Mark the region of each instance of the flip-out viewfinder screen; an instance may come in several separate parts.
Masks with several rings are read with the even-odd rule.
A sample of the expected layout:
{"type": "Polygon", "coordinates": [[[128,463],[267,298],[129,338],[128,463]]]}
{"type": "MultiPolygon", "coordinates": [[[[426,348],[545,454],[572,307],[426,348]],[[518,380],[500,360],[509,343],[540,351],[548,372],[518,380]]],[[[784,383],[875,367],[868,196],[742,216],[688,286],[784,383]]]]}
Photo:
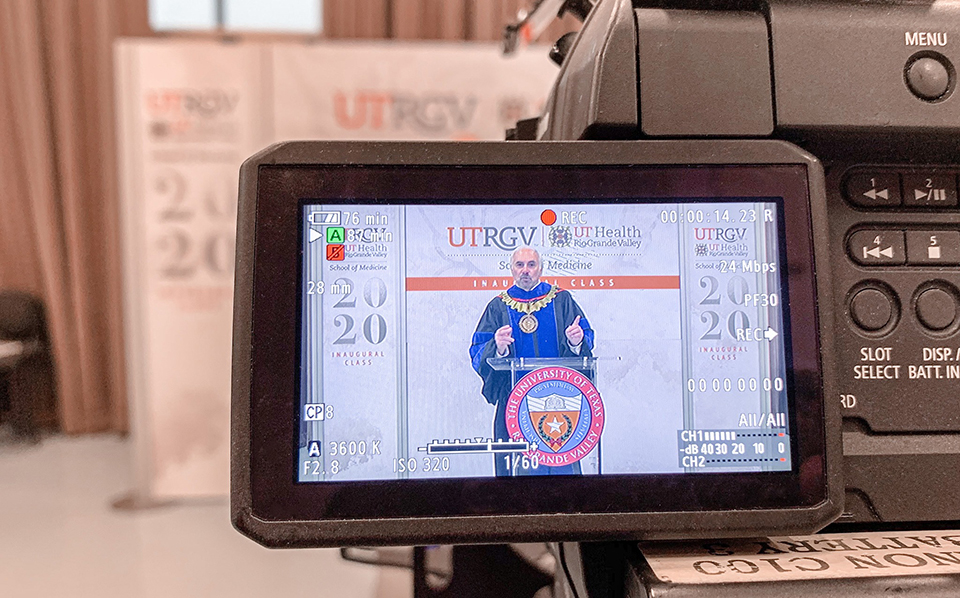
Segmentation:
{"type": "Polygon", "coordinates": [[[559,203],[472,205],[301,202],[301,232],[298,436],[295,440],[296,481],[314,483],[406,479],[788,471],[792,469],[789,331],[784,315],[786,284],[782,199],[650,200],[638,198],[603,204],[559,203]]]}

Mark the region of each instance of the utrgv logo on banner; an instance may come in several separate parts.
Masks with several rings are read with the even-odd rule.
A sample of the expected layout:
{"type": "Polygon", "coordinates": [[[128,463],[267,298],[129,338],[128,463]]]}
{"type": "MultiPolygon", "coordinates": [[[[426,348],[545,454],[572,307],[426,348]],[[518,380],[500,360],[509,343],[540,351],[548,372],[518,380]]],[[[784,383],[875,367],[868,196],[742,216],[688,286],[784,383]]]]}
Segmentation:
{"type": "Polygon", "coordinates": [[[500,228],[494,227],[447,227],[449,245],[453,247],[461,247],[465,246],[472,247],[489,247],[494,246],[503,250],[513,250],[520,246],[528,246],[532,245],[538,226],[525,227],[508,226],[500,228]]]}
{"type": "Polygon", "coordinates": [[[699,258],[745,258],[749,255],[748,245],[742,241],[747,237],[748,228],[742,227],[718,228],[714,227],[694,227],[693,231],[696,242],[694,246],[694,255],[699,258]]]}
{"type": "Polygon", "coordinates": [[[146,91],[146,106],[151,116],[197,116],[205,118],[212,118],[232,113],[235,109],[239,100],[239,94],[237,90],[227,89],[186,89],[154,89],[146,91]]]}
{"type": "Polygon", "coordinates": [[[705,227],[695,227],[694,230],[696,240],[701,241],[711,241],[736,242],[742,241],[747,231],[747,228],[727,228],[705,227]]]}
{"type": "Polygon", "coordinates": [[[351,96],[342,91],[336,91],[333,96],[333,107],[336,124],[346,130],[368,129],[381,130],[385,128],[414,130],[421,133],[442,134],[469,130],[475,117],[478,100],[472,96],[459,97],[454,94],[418,94],[390,91],[354,91],[351,96]]]}
{"type": "Polygon", "coordinates": [[[171,89],[147,89],[144,94],[144,100],[150,136],[157,140],[170,141],[218,141],[231,142],[236,140],[240,128],[236,118],[236,110],[240,100],[240,93],[234,89],[209,88],[211,89],[173,88],[171,89]]]}

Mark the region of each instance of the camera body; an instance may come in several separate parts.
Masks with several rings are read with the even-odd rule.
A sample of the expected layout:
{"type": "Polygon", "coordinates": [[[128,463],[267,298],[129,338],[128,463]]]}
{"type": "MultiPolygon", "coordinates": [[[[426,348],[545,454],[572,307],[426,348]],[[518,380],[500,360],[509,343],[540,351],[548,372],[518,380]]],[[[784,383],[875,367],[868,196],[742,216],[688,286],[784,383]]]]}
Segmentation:
{"type": "Polygon", "coordinates": [[[837,394],[825,398],[840,405],[843,421],[845,507],[840,523],[954,521],[960,511],[960,244],[960,208],[957,201],[957,180],[960,170],[960,98],[955,97],[956,65],[960,58],[960,4],[943,2],[881,3],[767,1],[763,3],[650,3],[610,0],[597,3],[566,56],[542,118],[520,124],[514,136],[553,140],[583,139],[776,138],[790,141],[815,155],[824,164],[828,228],[816,231],[816,243],[829,249],[837,394]]]}
{"type": "Polygon", "coordinates": [[[814,532],[831,522],[908,523],[955,521],[960,510],[960,104],[955,96],[960,5],[787,2],[634,5],[630,0],[599,0],[563,57],[560,73],[541,118],[521,122],[508,137],[530,143],[287,143],[252,156],[241,169],[234,335],[232,509],[237,529],[269,547],[702,538],[814,532]],[[525,268],[535,270],[543,295],[523,285],[525,268]]]}

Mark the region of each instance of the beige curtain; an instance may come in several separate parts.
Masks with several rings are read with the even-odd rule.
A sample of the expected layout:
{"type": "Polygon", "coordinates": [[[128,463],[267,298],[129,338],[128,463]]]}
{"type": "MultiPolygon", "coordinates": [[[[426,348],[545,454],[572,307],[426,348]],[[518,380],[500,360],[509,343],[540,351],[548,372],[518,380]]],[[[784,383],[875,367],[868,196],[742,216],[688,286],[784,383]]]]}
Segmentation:
{"type": "Polygon", "coordinates": [[[124,390],[119,232],[116,180],[112,43],[117,36],[149,34],[145,1],[107,0],[1,0],[0,5],[0,201],[0,289],[22,289],[39,295],[45,301],[54,355],[59,403],[55,415],[63,432],[72,433],[127,429],[127,408],[124,390]]]}
{"type": "MultiPolygon", "coordinates": [[[[427,39],[482,41],[500,41],[504,25],[514,21],[519,10],[532,7],[534,0],[324,0],[324,36],[331,38],[385,38],[406,40],[427,39]]],[[[572,17],[566,16],[550,27],[539,41],[543,43],[553,43],[563,33],[579,29],[579,22],[572,17]]]]}

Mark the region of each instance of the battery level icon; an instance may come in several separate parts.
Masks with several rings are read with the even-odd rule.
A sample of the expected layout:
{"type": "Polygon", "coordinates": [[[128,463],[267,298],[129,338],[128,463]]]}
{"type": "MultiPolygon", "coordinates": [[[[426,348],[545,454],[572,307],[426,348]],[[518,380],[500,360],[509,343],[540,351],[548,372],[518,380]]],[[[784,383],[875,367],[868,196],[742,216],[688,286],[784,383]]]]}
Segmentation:
{"type": "Polygon", "coordinates": [[[317,211],[309,213],[308,220],[312,225],[339,225],[341,221],[341,213],[338,211],[317,211]]]}

